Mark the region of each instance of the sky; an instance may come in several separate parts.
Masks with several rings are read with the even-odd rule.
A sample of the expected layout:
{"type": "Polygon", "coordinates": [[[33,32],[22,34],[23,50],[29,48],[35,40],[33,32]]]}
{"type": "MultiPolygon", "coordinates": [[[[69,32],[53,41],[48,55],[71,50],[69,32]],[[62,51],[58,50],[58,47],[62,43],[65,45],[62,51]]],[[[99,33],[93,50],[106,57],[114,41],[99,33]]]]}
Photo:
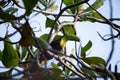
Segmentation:
{"type": "MultiPolygon", "coordinates": [[[[111,49],[111,42],[109,41],[104,41],[98,36],[97,32],[98,32],[102,35],[104,36],[105,35],[110,33],[109,29],[111,28],[108,25],[102,24],[95,22],[96,23],[86,22],[79,22],[74,26],[76,26],[77,34],[80,38],[80,42],[83,47],[90,39],[93,43],[93,44],[92,48],[88,51],[88,56],[98,56],[104,58],[106,61],[108,57],[111,49]]],[[[45,28],[45,24],[44,24],[46,19],[44,18],[46,17],[41,14],[38,15],[34,17],[29,21],[32,27],[36,27],[36,26],[38,27],[33,30],[36,31],[40,29],[41,30],[40,32],[36,32],[36,35],[39,36],[44,33],[47,33],[49,29],[46,30],[45,28]],[[38,21],[39,23],[39,24],[35,22],[38,21]]],[[[120,39],[116,38],[115,41],[115,46],[114,55],[113,53],[112,59],[110,63],[111,63],[113,68],[112,69],[114,72],[114,65],[120,60],[119,56],[120,58],[120,39]]],[[[113,2],[113,17],[116,18],[116,17],[120,18],[120,8],[119,10],[120,1],[118,0],[112,0],[113,2]]],[[[110,11],[109,7],[109,3],[108,1],[110,0],[106,0],[104,4],[101,8],[98,9],[98,11],[106,17],[109,18],[109,11],[110,11]]],[[[0,25],[1,29],[0,27],[0,37],[2,37],[6,34],[4,32],[6,31],[6,27],[3,26],[7,26],[7,24],[5,25],[0,25]]],[[[67,47],[67,52],[69,53],[71,52],[71,48],[73,48],[73,46],[71,46],[75,43],[71,42],[68,42],[67,45],[68,49],[67,47]]],[[[20,38],[18,33],[15,37],[12,37],[10,38],[14,41],[18,41],[20,38]]],[[[1,41],[0,43],[0,49],[1,51],[3,49],[3,45],[1,41]]],[[[72,18],[60,18],[62,22],[62,20],[69,20],[72,18]]],[[[15,30],[9,28],[9,29],[11,32],[15,30]]],[[[59,1],[59,0],[56,0],[58,5],[59,1]]],[[[120,25],[120,23],[118,22],[114,22],[116,23],[120,25]]],[[[120,66],[120,63],[119,63],[116,65],[120,66]]],[[[91,2],[95,0],[90,0],[91,2]]],[[[117,70],[120,72],[120,69],[117,70]]],[[[20,12],[21,13],[22,13],[21,9],[20,12]]],[[[114,33],[116,33],[115,30],[114,33]]],[[[78,44],[79,46],[79,43],[78,44]]]]}
{"type": "MultiPolygon", "coordinates": [[[[102,24],[95,22],[97,23],[84,22],[80,22],[82,23],[79,23],[75,26],[77,26],[78,34],[79,35],[83,45],[87,43],[90,39],[93,43],[93,45],[91,50],[90,51],[90,55],[88,56],[99,56],[105,59],[106,61],[108,57],[111,49],[111,42],[109,41],[104,41],[98,36],[97,32],[98,32],[102,35],[105,36],[103,35],[109,34],[110,31],[109,30],[110,27],[108,25],[102,24]]],[[[115,39],[115,48],[113,56],[111,62],[110,62],[114,68],[114,65],[120,60],[119,56],[120,58],[120,48],[119,50],[120,44],[120,39],[116,38],[118,39],[115,39]]],[[[106,0],[103,6],[99,9],[97,10],[106,17],[109,18],[109,11],[110,11],[109,7],[109,3],[108,1],[110,0],[106,0]]],[[[114,18],[118,17],[119,19],[120,15],[120,11],[118,7],[119,7],[120,1],[118,0],[112,0],[113,2],[113,16],[114,18]]],[[[119,22],[115,22],[115,23],[120,24],[119,22]]],[[[117,65],[120,66],[120,63],[117,65]]],[[[116,33],[115,30],[114,33],[116,33]]],[[[114,69],[113,67],[112,69],[114,69]]],[[[120,72],[120,69],[119,70],[120,72]]]]}

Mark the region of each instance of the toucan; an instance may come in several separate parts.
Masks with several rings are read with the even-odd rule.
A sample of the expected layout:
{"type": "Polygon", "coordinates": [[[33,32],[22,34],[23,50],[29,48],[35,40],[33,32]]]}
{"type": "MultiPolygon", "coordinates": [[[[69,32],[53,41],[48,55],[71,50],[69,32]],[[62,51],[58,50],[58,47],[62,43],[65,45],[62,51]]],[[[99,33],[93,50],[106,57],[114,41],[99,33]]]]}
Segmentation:
{"type": "MultiPolygon", "coordinates": [[[[58,51],[63,51],[63,48],[65,48],[67,41],[71,40],[72,41],[80,41],[78,37],[73,35],[63,35],[65,36],[61,36],[61,37],[54,40],[50,43],[50,45],[44,41],[45,42],[43,45],[43,41],[42,43],[43,39],[41,42],[41,39],[39,39],[39,40],[41,44],[42,45],[44,46],[40,46],[43,47],[43,53],[41,53],[39,58],[40,62],[45,61],[46,61],[50,60],[54,57],[52,56],[49,54],[48,54],[46,50],[49,49],[55,50],[58,51]],[[45,48],[45,49],[44,50],[44,48],[45,48]]],[[[39,51],[38,49],[37,51],[39,51]]],[[[56,54],[55,52],[54,54],[56,54]]],[[[59,55],[58,53],[57,55],[59,55]]]]}

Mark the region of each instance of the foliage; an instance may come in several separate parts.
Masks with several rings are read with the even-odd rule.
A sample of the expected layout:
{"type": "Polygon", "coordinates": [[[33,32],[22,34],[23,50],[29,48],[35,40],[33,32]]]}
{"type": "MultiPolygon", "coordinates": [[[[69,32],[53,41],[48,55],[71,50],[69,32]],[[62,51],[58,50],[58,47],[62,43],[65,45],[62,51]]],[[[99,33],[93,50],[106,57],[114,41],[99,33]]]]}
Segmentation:
{"type": "MultiPolygon", "coordinates": [[[[61,42],[72,41],[80,43],[81,42],[77,35],[77,31],[75,28],[75,23],[78,22],[82,22],[86,21],[93,22],[99,22],[115,26],[111,28],[116,29],[114,30],[119,31],[119,28],[117,24],[114,24],[104,17],[103,15],[96,11],[98,9],[103,5],[105,0],[95,0],[92,5],[91,3],[89,6],[89,0],[61,0],[61,4],[60,2],[58,6],[56,3],[56,0],[21,0],[22,1],[16,0],[2,0],[4,1],[0,1],[0,25],[5,24],[9,24],[6,29],[6,34],[8,34],[4,37],[0,37],[0,41],[4,41],[4,49],[0,51],[0,61],[3,63],[4,67],[9,69],[8,71],[2,72],[0,74],[0,79],[12,78],[17,75],[23,74],[23,79],[36,80],[40,78],[46,80],[71,80],[77,77],[80,79],[85,79],[96,80],[98,75],[102,78],[107,79],[107,77],[109,77],[114,80],[118,76],[113,76],[115,73],[119,75],[119,73],[115,72],[111,72],[107,69],[106,68],[107,62],[102,58],[98,56],[87,56],[88,51],[92,48],[93,44],[89,39],[89,42],[84,46],[80,46],[80,49],[78,54],[77,51],[76,51],[69,56],[66,50],[67,49],[56,50],[52,48],[54,47],[50,44],[54,41],[56,41],[56,44],[59,43],[58,45],[53,45],[55,46],[64,48],[60,45],[61,43],[61,42]],[[38,37],[34,36],[36,35],[33,27],[29,21],[30,19],[31,21],[31,16],[34,17],[38,16],[38,14],[42,14],[44,15],[41,15],[46,17],[46,23],[41,23],[46,25],[45,26],[45,30],[49,28],[51,30],[47,33],[39,34],[42,35],[38,37]],[[18,42],[13,42],[9,39],[17,33],[19,33],[21,37],[18,42]],[[60,21],[59,19],[62,15],[63,18],[65,16],[74,18],[73,19],[73,20],[68,21],[62,20],[64,21],[60,21]],[[49,59],[47,59],[47,57],[54,58],[56,62],[51,62],[49,69],[46,62],[50,63],[49,59]],[[9,31],[8,27],[11,28],[15,29],[16,31],[12,33],[9,33],[9,31]],[[19,10],[23,9],[25,13],[22,13],[22,15],[19,15],[19,10]],[[16,67],[20,67],[24,69],[24,71],[20,71],[16,69],[16,67]],[[15,70],[19,71],[16,75],[11,73],[15,70]],[[88,8],[84,9],[84,4],[88,4],[88,8]],[[56,10],[60,12],[56,14],[54,14],[54,13],[56,10]],[[41,62],[40,59],[44,59],[41,62]],[[25,74],[29,72],[31,74],[25,74]],[[40,56],[42,53],[42,57],[40,56]],[[78,65],[74,64],[77,63],[78,65]],[[2,75],[5,74],[5,76],[2,75]],[[20,3],[22,2],[23,4],[20,3]],[[68,13],[66,14],[63,13],[68,13]]],[[[117,33],[119,34],[114,37],[118,37],[120,32],[117,33]]],[[[73,47],[78,48],[74,44],[73,47]]],[[[62,43],[64,45],[66,43],[62,43]]]]}
{"type": "MultiPolygon", "coordinates": [[[[18,66],[19,59],[18,55],[16,51],[11,44],[4,42],[4,48],[2,58],[2,63],[3,63],[5,67],[13,67],[18,66]]],[[[6,40],[10,42],[10,40],[8,39],[6,40]]]]}

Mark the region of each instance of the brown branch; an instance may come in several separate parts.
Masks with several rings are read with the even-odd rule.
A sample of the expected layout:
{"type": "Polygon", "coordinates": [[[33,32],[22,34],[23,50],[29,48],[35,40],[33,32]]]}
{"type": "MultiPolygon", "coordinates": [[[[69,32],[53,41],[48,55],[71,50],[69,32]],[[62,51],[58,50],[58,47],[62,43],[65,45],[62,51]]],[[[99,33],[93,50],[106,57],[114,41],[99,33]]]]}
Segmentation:
{"type": "Polygon", "coordinates": [[[26,69],[23,71],[19,71],[19,73],[8,75],[0,75],[0,79],[3,80],[7,80],[19,75],[23,74],[29,70],[30,69],[26,69]]]}
{"type": "Polygon", "coordinates": [[[16,34],[18,31],[16,31],[12,33],[4,37],[5,38],[0,37],[0,41],[5,41],[5,39],[9,38],[16,34]]]}
{"type": "Polygon", "coordinates": [[[81,60],[76,58],[75,56],[71,55],[71,58],[75,59],[76,61],[84,67],[90,70],[94,70],[94,71],[103,73],[108,76],[113,80],[117,80],[116,79],[112,72],[102,67],[100,67],[96,65],[95,65],[91,67],[87,65],[81,60]]]}
{"type": "Polygon", "coordinates": [[[76,67],[76,65],[75,65],[70,61],[65,58],[62,59],[64,60],[72,65],[75,69],[77,71],[82,74],[88,78],[90,78],[90,76],[85,73],[81,70],[76,67]]]}
{"type": "Polygon", "coordinates": [[[58,27],[56,31],[52,34],[50,39],[49,42],[51,43],[52,42],[54,38],[57,34],[64,26],[69,25],[74,25],[76,23],[72,22],[64,22],[66,23],[61,23],[58,27]]]}
{"type": "MultiPolygon", "coordinates": [[[[105,21],[91,17],[87,16],[86,18],[90,20],[94,20],[93,21],[105,24],[112,25],[106,21],[105,21]]],[[[111,22],[116,28],[120,29],[120,26],[116,24],[111,22]]],[[[111,20],[110,18],[109,20],[111,20]]]]}
{"type": "Polygon", "coordinates": [[[79,72],[74,70],[65,63],[63,63],[65,62],[61,60],[66,60],[65,56],[61,57],[59,57],[59,56],[54,54],[53,52],[55,51],[51,50],[47,50],[47,52],[57,60],[62,64],[68,69],[80,77],[84,79],[86,77],[84,75],[79,72]]]}

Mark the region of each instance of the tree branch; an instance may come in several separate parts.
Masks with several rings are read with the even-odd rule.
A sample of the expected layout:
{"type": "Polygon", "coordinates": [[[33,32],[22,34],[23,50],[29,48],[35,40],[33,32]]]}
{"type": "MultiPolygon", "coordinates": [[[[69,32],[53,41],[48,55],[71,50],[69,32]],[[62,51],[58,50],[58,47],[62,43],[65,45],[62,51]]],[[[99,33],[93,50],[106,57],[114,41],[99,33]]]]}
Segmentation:
{"type": "Polygon", "coordinates": [[[110,20],[109,20],[100,13],[95,9],[87,2],[88,5],[96,12],[104,19],[105,19],[106,22],[111,25],[111,27],[117,31],[118,32],[120,32],[120,28],[116,28],[110,20]]]}
{"type": "Polygon", "coordinates": [[[48,38],[48,43],[50,43],[51,39],[50,41],[52,33],[55,26],[55,24],[58,20],[61,15],[62,15],[64,11],[70,8],[72,8],[84,3],[86,3],[90,0],[83,0],[85,1],[81,1],[74,4],[69,5],[62,9],[61,10],[57,16],[50,31],[48,38]]]}

